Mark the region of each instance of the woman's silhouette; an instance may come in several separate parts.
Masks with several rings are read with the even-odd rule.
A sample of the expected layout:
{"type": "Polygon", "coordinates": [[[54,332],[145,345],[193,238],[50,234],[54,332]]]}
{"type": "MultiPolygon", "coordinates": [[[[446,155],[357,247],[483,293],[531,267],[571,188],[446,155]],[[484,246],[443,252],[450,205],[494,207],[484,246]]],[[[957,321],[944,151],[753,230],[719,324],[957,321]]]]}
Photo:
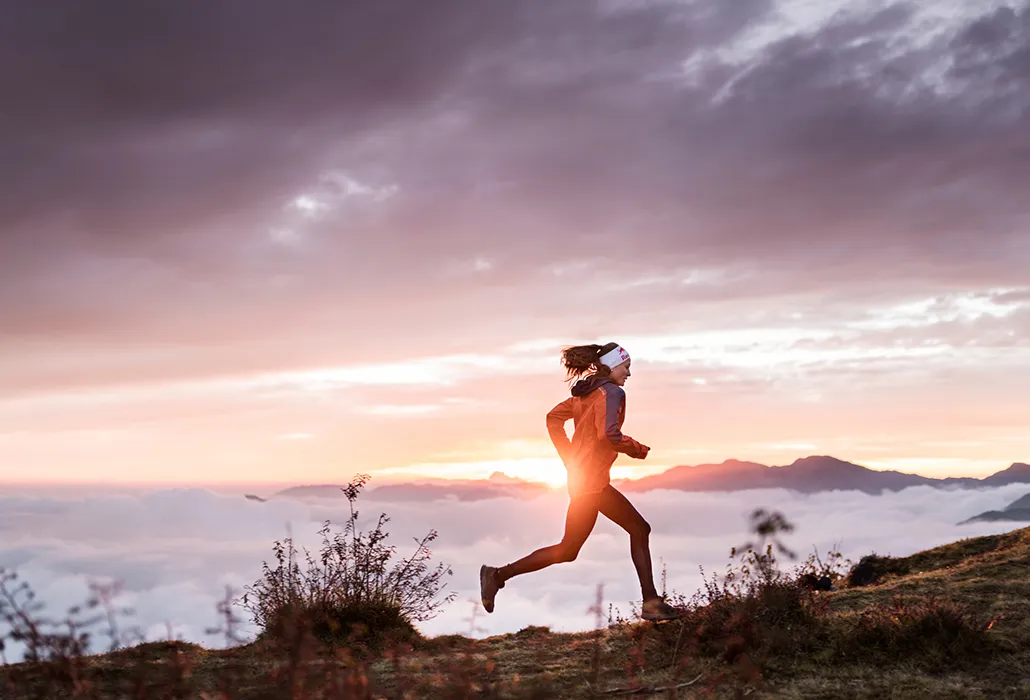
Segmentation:
{"type": "Polygon", "coordinates": [[[539,549],[519,560],[502,567],[483,566],[480,571],[481,599],[487,612],[493,612],[496,593],[512,577],[542,569],[553,564],[573,561],[592,530],[599,512],[624,529],[630,535],[630,552],[640,583],[643,601],[642,618],[652,620],[672,619],[678,613],[658,595],[654,585],[649,542],[650,526],[626,498],[610,484],[610,469],[620,451],[636,459],[645,459],[650,448],[623,434],[621,430],[625,417],[625,382],[631,375],[629,354],[615,342],[604,345],[586,345],[567,348],[561,353],[568,380],[577,379],[571,390],[572,396],[554,407],[547,415],[547,430],[568,472],[568,491],[570,498],[562,540],[557,544],[539,549]],[[575,431],[570,442],[564,426],[570,418],[574,421],[575,431]]]}

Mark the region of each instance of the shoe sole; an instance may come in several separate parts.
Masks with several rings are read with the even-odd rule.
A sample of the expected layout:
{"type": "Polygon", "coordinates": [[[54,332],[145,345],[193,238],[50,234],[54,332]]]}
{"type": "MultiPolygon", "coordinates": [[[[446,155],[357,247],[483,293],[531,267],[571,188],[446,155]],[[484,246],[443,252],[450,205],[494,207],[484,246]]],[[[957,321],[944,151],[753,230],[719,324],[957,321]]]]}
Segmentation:
{"type": "Polygon", "coordinates": [[[492,613],[494,607],[492,599],[488,604],[486,593],[488,566],[482,565],[480,572],[481,602],[488,613],[492,613]]]}

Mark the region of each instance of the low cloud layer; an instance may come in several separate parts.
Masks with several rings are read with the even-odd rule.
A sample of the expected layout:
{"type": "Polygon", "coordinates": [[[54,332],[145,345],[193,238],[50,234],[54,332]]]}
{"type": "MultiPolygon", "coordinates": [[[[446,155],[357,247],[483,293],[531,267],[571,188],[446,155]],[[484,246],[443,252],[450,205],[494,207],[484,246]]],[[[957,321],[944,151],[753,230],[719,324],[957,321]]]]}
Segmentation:
{"type": "MultiPolygon", "coordinates": [[[[152,640],[174,636],[216,647],[225,641],[205,632],[219,622],[215,607],[229,586],[238,594],[259,576],[262,561],[271,559],[271,543],[291,529],[299,543],[316,548],[318,527],[325,518],[341,524],[347,513],[344,499],[254,502],[237,495],[193,489],[94,494],[83,497],[38,492],[0,498],[0,567],[17,570],[36,590],[54,617],[86,599],[89,580],[118,580],[125,590],[118,602],[136,610],[128,621],[152,640]]],[[[653,526],[652,547],[658,572],[666,564],[670,591],[692,594],[700,584],[699,566],[710,572],[722,572],[730,548],[745,541],[747,516],[755,506],[781,510],[797,527],[784,541],[804,556],[814,548],[823,553],[836,544],[852,561],[869,552],[902,555],[966,537],[1014,530],[1014,523],[984,523],[958,527],[955,523],[986,510],[1000,509],[1026,492],[1025,484],[995,489],[944,491],[921,487],[876,497],[853,492],[832,492],[807,496],[775,490],[728,493],[653,492],[634,496],[633,502],[653,526]]],[[[402,554],[409,552],[412,539],[435,527],[440,534],[433,556],[454,569],[451,587],[459,596],[438,618],[421,625],[426,634],[472,633],[472,601],[478,598],[477,570],[482,563],[501,565],[560,538],[567,499],[562,492],[527,500],[451,501],[358,501],[363,523],[385,511],[392,519],[389,529],[402,554]]],[[[512,580],[499,595],[495,614],[488,616],[479,609],[475,623],[477,637],[515,631],[529,625],[547,625],[556,630],[582,630],[594,626],[591,612],[597,585],[604,584],[604,599],[627,613],[639,594],[624,533],[602,518],[576,561],[512,580]]]]}

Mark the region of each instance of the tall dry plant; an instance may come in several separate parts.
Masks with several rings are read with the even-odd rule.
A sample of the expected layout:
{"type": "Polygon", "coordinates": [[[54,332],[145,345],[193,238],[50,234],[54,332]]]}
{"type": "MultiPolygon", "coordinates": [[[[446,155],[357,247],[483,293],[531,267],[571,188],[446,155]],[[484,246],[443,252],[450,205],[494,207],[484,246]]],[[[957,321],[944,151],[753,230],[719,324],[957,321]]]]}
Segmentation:
{"type": "Polygon", "coordinates": [[[296,629],[299,620],[306,622],[314,634],[324,641],[350,639],[354,635],[367,640],[391,633],[417,637],[413,623],[434,618],[443,606],[453,601],[455,594],[445,592],[445,579],[453,574],[443,563],[431,568],[430,544],[438,538],[434,529],[421,539],[415,538],[416,547],[413,555],[393,562],[398,548],[387,543],[390,534],[384,529],[390,519],[382,513],[371,530],[363,533],[358,526],[357,499],[370,476],[357,475],[343,490],[348,500],[350,514],[342,531],[333,532],[328,520],[320,530],[322,545],[318,557],[303,549],[303,564],[291,536],[273,544],[275,566],[263,563],[261,578],[245,590],[240,603],[266,635],[280,638],[286,629],[296,629]]]}

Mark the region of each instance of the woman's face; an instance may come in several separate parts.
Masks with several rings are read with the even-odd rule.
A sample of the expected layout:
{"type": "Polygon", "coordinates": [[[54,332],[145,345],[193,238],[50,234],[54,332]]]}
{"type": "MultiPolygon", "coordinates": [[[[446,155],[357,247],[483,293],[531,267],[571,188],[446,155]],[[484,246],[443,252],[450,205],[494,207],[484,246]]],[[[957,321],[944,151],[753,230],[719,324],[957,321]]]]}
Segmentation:
{"type": "Polygon", "coordinates": [[[624,385],[626,381],[631,375],[630,367],[631,361],[627,361],[610,370],[610,375],[611,381],[620,387],[624,385]]]}

